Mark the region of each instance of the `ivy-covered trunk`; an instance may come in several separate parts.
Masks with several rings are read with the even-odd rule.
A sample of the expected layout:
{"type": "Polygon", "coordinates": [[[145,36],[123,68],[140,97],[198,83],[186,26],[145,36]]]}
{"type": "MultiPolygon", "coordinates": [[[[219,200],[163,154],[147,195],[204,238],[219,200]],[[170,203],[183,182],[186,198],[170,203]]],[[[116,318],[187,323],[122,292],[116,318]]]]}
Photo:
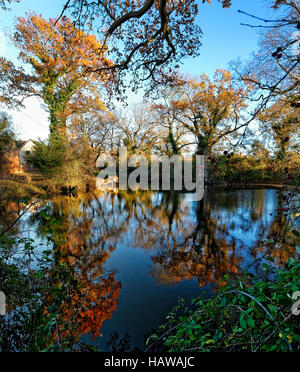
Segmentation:
{"type": "Polygon", "coordinates": [[[181,153],[180,149],[179,148],[175,138],[174,137],[173,130],[173,126],[174,125],[170,124],[169,133],[167,140],[167,141],[171,146],[172,151],[172,155],[180,155],[181,153]]]}
{"type": "Polygon", "coordinates": [[[209,160],[208,159],[211,154],[212,149],[208,142],[208,139],[204,137],[198,137],[198,141],[197,148],[195,155],[204,156],[204,165],[205,169],[204,172],[205,184],[209,184],[210,180],[209,164],[209,160]]]}
{"type": "Polygon", "coordinates": [[[49,71],[43,76],[42,81],[44,85],[42,94],[45,102],[48,107],[50,115],[50,140],[57,140],[60,138],[66,141],[67,137],[67,120],[68,114],[67,109],[70,102],[71,98],[74,93],[78,88],[78,83],[76,79],[72,80],[67,86],[59,90],[57,88],[59,84],[59,79],[64,75],[60,72],[59,74],[53,71],[49,71]]]}

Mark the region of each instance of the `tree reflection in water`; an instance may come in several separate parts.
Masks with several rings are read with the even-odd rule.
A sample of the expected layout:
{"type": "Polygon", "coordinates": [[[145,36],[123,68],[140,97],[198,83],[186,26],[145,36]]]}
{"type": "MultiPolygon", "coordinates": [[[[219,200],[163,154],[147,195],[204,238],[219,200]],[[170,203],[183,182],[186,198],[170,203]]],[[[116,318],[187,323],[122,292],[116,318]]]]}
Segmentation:
{"type": "MultiPolygon", "coordinates": [[[[62,261],[75,268],[81,290],[72,296],[72,306],[61,309],[62,316],[66,322],[71,320],[76,326],[76,338],[83,334],[90,334],[94,337],[98,337],[104,321],[112,317],[117,308],[121,285],[116,278],[118,267],[108,273],[105,268],[113,252],[121,248],[125,243],[133,249],[138,248],[148,252],[151,256],[152,266],[145,275],[154,277],[156,281],[162,285],[195,279],[200,287],[210,283],[215,287],[222,284],[226,274],[233,277],[241,273],[245,265],[253,264],[253,270],[260,270],[259,266],[255,266],[255,259],[267,255],[273,257],[276,265],[281,266],[287,263],[288,259],[296,254],[295,242],[292,238],[285,244],[285,248],[279,246],[271,252],[268,247],[260,243],[266,239],[274,237],[285,224],[285,215],[280,209],[280,202],[274,190],[242,190],[229,192],[207,192],[203,201],[197,202],[189,201],[189,195],[172,192],[167,193],[133,192],[86,194],[75,198],[59,197],[44,204],[30,219],[30,223],[39,238],[51,235],[57,263],[62,261]]],[[[118,341],[117,335],[113,334],[110,341],[110,349],[125,348],[128,340],[118,341]]]]}
{"type": "MultiPolygon", "coordinates": [[[[113,224],[114,236],[109,243],[108,238],[111,233],[108,227],[108,222],[94,227],[94,221],[103,217],[101,209],[92,208],[92,197],[87,195],[82,198],[71,198],[63,197],[57,198],[48,203],[37,212],[31,216],[30,224],[35,226],[37,234],[41,237],[51,237],[57,262],[64,262],[74,268],[76,274],[77,284],[70,290],[71,298],[71,303],[66,302],[60,309],[61,321],[73,326],[64,327],[60,331],[62,338],[72,336],[77,341],[82,334],[90,334],[95,338],[100,336],[100,331],[104,321],[111,318],[117,307],[117,302],[121,285],[115,278],[115,273],[105,273],[103,266],[114,249],[113,240],[117,239],[116,220],[113,224]]],[[[48,304],[51,306],[51,297],[48,304]]]]}

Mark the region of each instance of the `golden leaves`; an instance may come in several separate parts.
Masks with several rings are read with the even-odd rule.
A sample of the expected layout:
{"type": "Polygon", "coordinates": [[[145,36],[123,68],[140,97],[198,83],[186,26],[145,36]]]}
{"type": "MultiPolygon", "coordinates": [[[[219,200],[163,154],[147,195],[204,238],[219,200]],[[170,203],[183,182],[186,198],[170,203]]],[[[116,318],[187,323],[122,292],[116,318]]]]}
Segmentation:
{"type": "MultiPolygon", "coordinates": [[[[50,112],[51,126],[51,132],[60,127],[62,132],[66,132],[66,120],[73,112],[87,110],[83,103],[87,105],[94,102],[98,93],[95,88],[104,87],[108,82],[113,80],[113,76],[107,72],[107,68],[113,66],[112,62],[106,58],[107,48],[103,48],[95,35],[88,34],[81,30],[77,29],[69,18],[63,16],[59,22],[54,19],[46,20],[40,15],[29,13],[24,17],[19,17],[13,39],[16,46],[20,51],[19,57],[22,61],[31,65],[33,73],[26,78],[22,71],[11,67],[9,78],[11,86],[20,90],[23,95],[25,91],[38,96],[47,104],[50,112]],[[19,81],[21,76],[24,81],[19,81]]],[[[3,60],[0,72],[7,69],[3,60]]]]}

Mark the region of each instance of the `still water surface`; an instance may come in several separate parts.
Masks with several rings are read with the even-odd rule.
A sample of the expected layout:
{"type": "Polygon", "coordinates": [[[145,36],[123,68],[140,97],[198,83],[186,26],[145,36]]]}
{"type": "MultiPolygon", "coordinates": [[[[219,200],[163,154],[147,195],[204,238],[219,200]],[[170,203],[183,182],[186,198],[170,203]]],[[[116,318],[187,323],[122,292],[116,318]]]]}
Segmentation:
{"type": "Polygon", "coordinates": [[[277,233],[279,220],[283,218],[277,210],[280,206],[279,191],[272,189],[250,189],[227,192],[214,191],[206,192],[204,201],[194,202],[190,194],[166,193],[153,193],[149,192],[91,195],[78,198],[59,198],[43,204],[39,209],[22,222],[22,229],[36,242],[44,244],[47,236],[51,235],[55,251],[59,254],[60,259],[75,266],[86,289],[83,306],[89,306],[89,319],[78,322],[78,331],[82,336],[82,340],[91,342],[102,350],[112,350],[110,341],[114,340],[113,344],[134,347],[144,348],[145,337],[165,320],[167,314],[176,304],[179,297],[189,301],[204,292],[209,297],[215,288],[221,284],[224,275],[235,276],[247,267],[254,273],[260,270],[260,264],[255,260],[266,255],[273,257],[276,265],[284,265],[295,252],[295,247],[276,248],[270,252],[261,242],[277,233]],[[49,221],[55,217],[55,223],[49,221]]]}

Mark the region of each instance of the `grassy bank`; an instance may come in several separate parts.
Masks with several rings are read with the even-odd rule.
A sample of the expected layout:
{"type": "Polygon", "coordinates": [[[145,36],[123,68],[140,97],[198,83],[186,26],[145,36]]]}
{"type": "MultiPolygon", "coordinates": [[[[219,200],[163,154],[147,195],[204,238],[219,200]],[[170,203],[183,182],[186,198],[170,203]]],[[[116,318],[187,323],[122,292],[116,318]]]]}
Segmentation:
{"type": "Polygon", "coordinates": [[[23,181],[7,180],[0,180],[0,200],[7,200],[22,199],[40,196],[45,194],[45,191],[40,183],[23,181]]]}

